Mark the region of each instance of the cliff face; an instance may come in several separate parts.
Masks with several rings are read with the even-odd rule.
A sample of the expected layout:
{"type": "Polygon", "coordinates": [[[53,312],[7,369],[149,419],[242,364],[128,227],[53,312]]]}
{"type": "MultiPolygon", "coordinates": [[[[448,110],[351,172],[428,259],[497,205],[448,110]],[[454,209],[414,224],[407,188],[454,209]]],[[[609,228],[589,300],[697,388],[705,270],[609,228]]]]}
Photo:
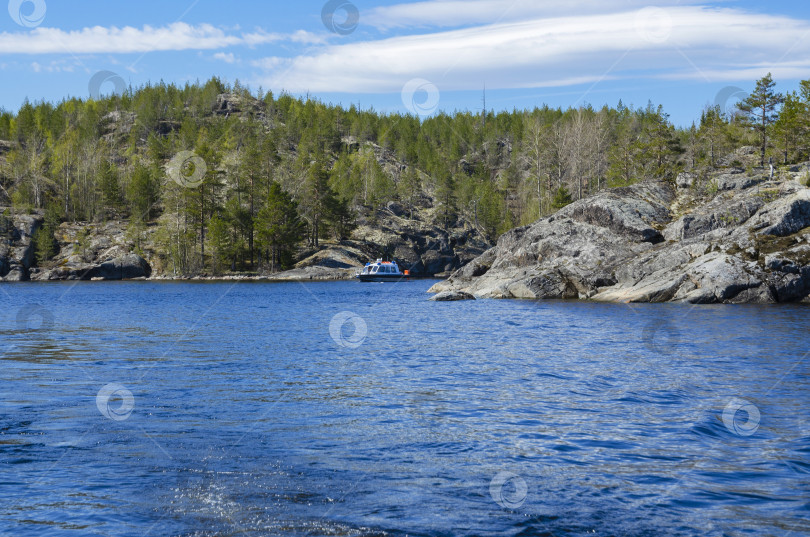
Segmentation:
{"type": "Polygon", "coordinates": [[[34,254],[33,235],[42,224],[43,218],[41,214],[25,215],[12,215],[8,209],[0,207],[0,221],[3,229],[0,238],[0,281],[25,281],[29,279],[29,270],[34,264],[34,254]]]}
{"type": "Polygon", "coordinates": [[[681,174],[675,185],[661,182],[645,182],[629,187],[605,191],[572,204],[530,226],[513,230],[502,237],[496,246],[432,288],[431,292],[464,291],[480,298],[582,298],[613,302],[767,303],[806,300],[810,292],[810,190],[799,181],[806,181],[806,167],[797,167],[780,181],[769,181],[766,175],[747,175],[743,173],[718,173],[701,180],[689,174],[681,174]]]}

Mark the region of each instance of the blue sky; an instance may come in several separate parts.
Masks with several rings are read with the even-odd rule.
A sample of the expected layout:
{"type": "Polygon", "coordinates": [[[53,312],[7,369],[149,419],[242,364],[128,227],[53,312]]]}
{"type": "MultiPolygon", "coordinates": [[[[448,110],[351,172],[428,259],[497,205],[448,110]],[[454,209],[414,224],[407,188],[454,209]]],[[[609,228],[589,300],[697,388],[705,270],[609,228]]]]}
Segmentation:
{"type": "Polygon", "coordinates": [[[9,0],[7,10],[0,10],[0,107],[16,111],[24,99],[57,101],[67,96],[89,97],[92,92],[110,93],[122,82],[136,86],[161,80],[181,84],[214,76],[277,93],[309,94],[327,102],[428,115],[439,110],[481,110],[482,88],[487,87],[487,108],[500,111],[545,104],[562,107],[624,103],[644,107],[649,100],[662,105],[677,125],[688,125],[708,103],[738,99],[760,77],[771,71],[781,91],[796,89],[799,80],[810,78],[810,1],[774,0],[768,2],[675,0],[652,3],[642,0],[572,0],[562,3],[539,0],[432,0],[230,1],[196,0],[127,2],[108,0],[9,0]]]}

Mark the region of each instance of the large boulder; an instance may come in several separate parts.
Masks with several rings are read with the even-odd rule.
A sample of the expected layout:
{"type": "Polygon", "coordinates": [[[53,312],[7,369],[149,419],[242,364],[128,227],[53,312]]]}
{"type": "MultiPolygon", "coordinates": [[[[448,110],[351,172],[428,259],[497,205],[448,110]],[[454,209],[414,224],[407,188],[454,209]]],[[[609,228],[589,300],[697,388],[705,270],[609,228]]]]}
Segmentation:
{"type": "Polygon", "coordinates": [[[660,229],[670,219],[668,206],[675,195],[670,184],[663,183],[648,183],[604,192],[591,198],[576,202],[531,226],[514,229],[501,237],[496,246],[450,277],[449,282],[436,285],[434,291],[461,289],[478,297],[501,298],[574,298],[595,293],[598,287],[616,283],[613,269],[621,260],[638,256],[663,240],[660,229]]]}
{"type": "Polygon", "coordinates": [[[471,300],[475,300],[474,296],[468,293],[461,291],[448,291],[439,293],[433,296],[430,300],[435,301],[456,301],[471,300]]]}
{"type": "Polygon", "coordinates": [[[131,253],[105,262],[94,268],[90,273],[90,278],[100,278],[106,280],[119,280],[149,277],[152,271],[149,263],[137,254],[131,253]]]}

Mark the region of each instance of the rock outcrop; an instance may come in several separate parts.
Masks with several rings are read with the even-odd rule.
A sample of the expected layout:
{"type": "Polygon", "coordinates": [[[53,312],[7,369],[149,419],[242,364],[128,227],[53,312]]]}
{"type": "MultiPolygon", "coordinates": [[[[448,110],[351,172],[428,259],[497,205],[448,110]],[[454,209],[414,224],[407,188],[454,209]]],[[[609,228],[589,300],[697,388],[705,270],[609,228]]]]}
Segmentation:
{"type": "Polygon", "coordinates": [[[432,207],[420,208],[411,219],[407,211],[397,203],[392,202],[384,209],[377,212],[374,222],[362,221],[353,234],[354,243],[366,245],[367,258],[383,257],[396,261],[403,270],[409,270],[413,276],[447,276],[485,252],[490,246],[477,231],[468,226],[455,227],[448,231],[443,229],[437,222],[437,209],[432,207]]]}
{"type": "Polygon", "coordinates": [[[42,224],[43,218],[42,214],[22,215],[13,214],[8,208],[0,208],[0,281],[27,281],[29,277],[29,271],[34,264],[34,249],[33,236],[42,224]]]}
{"type": "Polygon", "coordinates": [[[124,226],[120,223],[110,222],[103,224],[62,224],[54,234],[54,242],[58,249],[56,256],[43,266],[35,266],[35,250],[33,237],[43,224],[44,219],[41,213],[19,215],[12,213],[10,209],[0,208],[0,236],[0,281],[105,280],[117,280],[149,277],[152,272],[150,264],[140,256],[132,252],[132,246],[125,238],[124,226]]]}
{"type": "Polygon", "coordinates": [[[147,261],[135,253],[131,253],[98,263],[69,263],[49,269],[41,269],[35,268],[30,270],[30,279],[34,281],[79,280],[119,280],[143,278],[148,278],[152,272],[151,267],[147,261]]]}
{"type": "Polygon", "coordinates": [[[456,301],[471,300],[475,300],[475,298],[472,294],[461,291],[447,291],[436,294],[429,300],[436,301],[456,301]]]}
{"type": "Polygon", "coordinates": [[[502,236],[497,245],[432,288],[431,292],[462,291],[485,298],[583,298],[612,302],[767,303],[806,300],[810,292],[810,190],[799,182],[799,169],[794,175],[771,183],[763,171],[755,174],[721,172],[701,181],[692,174],[680,174],[675,185],[665,182],[645,182],[629,187],[605,191],[574,203],[528,227],[516,229],[502,236]]]}

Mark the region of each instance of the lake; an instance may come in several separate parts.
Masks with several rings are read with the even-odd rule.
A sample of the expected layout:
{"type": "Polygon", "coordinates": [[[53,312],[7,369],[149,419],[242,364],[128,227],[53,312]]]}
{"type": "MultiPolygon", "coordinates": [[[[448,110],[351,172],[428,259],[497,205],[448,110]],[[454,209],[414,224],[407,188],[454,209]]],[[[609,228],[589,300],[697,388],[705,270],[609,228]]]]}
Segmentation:
{"type": "Polygon", "coordinates": [[[801,305],[759,306],[621,305],[560,301],[478,301],[438,303],[428,301],[429,280],[394,284],[318,283],[314,284],[119,282],[2,285],[0,298],[0,533],[11,535],[222,536],[397,536],[760,535],[785,537],[810,534],[810,368],[809,307],[801,305]]]}

